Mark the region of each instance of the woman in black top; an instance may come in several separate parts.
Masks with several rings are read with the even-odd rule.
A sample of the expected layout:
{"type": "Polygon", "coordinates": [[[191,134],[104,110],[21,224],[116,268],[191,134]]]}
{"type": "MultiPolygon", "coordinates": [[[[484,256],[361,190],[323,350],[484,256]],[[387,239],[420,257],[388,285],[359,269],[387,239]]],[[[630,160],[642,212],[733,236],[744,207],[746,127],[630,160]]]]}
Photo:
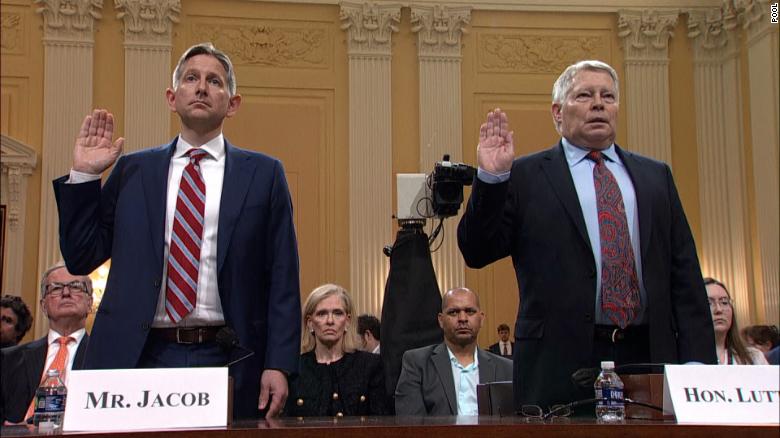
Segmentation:
{"type": "Polygon", "coordinates": [[[302,353],[299,366],[299,373],[290,380],[290,390],[285,409],[285,415],[298,417],[309,416],[382,415],[390,413],[389,402],[385,393],[384,375],[379,355],[358,351],[356,336],[351,319],[353,312],[352,300],[343,286],[326,284],[317,288],[309,295],[304,306],[303,323],[302,353]]]}

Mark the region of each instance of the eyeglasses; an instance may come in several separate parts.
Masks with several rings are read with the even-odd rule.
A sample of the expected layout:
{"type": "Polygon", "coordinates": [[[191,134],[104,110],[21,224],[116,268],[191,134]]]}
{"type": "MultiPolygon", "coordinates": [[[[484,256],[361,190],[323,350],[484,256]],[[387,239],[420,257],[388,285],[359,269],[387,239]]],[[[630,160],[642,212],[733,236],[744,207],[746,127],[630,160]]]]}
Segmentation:
{"type": "MultiPolygon", "coordinates": [[[[618,401],[610,398],[593,398],[573,402],[568,404],[556,405],[551,406],[548,412],[545,413],[543,409],[537,405],[523,405],[517,413],[522,416],[528,418],[542,420],[547,420],[570,416],[574,408],[582,405],[593,404],[600,401],[618,401]]],[[[663,412],[662,408],[654,405],[636,401],[625,397],[622,401],[627,405],[635,405],[644,407],[663,412]]]]}
{"type": "Polygon", "coordinates": [[[731,307],[733,303],[733,302],[730,298],[726,297],[723,297],[718,299],[708,298],[709,306],[711,309],[716,307],[716,304],[720,305],[720,307],[731,307]]]}
{"type": "Polygon", "coordinates": [[[57,297],[61,297],[66,287],[72,295],[79,294],[87,294],[87,286],[86,282],[77,280],[67,283],[63,283],[55,282],[51,283],[46,286],[46,292],[45,296],[50,296],[57,297]]]}

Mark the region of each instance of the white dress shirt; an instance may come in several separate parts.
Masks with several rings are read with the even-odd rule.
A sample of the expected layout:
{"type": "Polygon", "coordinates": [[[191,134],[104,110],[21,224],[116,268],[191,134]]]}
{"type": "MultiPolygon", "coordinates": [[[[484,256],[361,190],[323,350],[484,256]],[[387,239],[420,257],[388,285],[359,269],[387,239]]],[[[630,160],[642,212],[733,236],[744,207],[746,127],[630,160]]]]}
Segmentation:
{"type": "MultiPolygon", "coordinates": [[[[42,380],[53,361],[60,348],[58,340],[62,335],[50,328],[47,338],[48,346],[46,358],[44,366],[42,380]]],[[[75,342],[72,342],[67,345],[68,351],[68,357],[65,370],[69,371],[72,369],[77,349],[86,334],[86,331],[83,327],[68,336],[74,338],[75,342]]],[[[61,376],[63,381],[67,386],[67,381],[69,373],[66,372],[64,378],[61,376]]]]}

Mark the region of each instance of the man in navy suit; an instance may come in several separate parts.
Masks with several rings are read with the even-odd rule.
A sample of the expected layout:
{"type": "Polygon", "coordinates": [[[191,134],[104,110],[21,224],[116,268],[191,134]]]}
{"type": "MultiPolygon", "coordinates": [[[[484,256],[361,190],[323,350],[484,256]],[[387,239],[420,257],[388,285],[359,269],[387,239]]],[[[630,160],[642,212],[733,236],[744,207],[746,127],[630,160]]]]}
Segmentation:
{"type": "Polygon", "coordinates": [[[515,329],[514,370],[514,392],[516,409],[527,403],[544,407],[592,397],[593,391],[573,384],[571,374],[578,369],[598,367],[601,360],[615,360],[617,365],[644,362],[667,363],[715,363],[714,339],[708,305],[694,242],[668,165],[627,151],[614,144],[620,95],[617,75],[610,65],[597,61],[582,61],[566,68],[553,87],[552,118],[562,140],[546,151],[515,159],[513,137],[506,114],[498,108],[490,112],[480,131],[477,153],[479,168],[467,208],[458,228],[458,243],[467,265],[477,269],[511,254],[521,297],[515,329]],[[619,219],[622,232],[613,234],[619,219]]]}
{"type": "Polygon", "coordinates": [[[75,145],[71,174],[53,181],[60,222],[60,249],[71,272],[87,274],[110,258],[111,264],[106,290],[97,314],[85,363],[86,368],[225,366],[231,359],[229,333],[235,333],[239,345],[255,354],[229,367],[235,383],[233,412],[236,418],[257,417],[265,408],[267,418],[278,415],[288,395],[287,376],[297,370],[300,336],[299,266],[290,195],[281,163],[270,156],[233,147],[222,135],[223,120],[236,114],[241,104],[232,63],[226,55],[207,42],[185,50],[174,71],[172,87],[166,90],[167,105],[181,117],[181,134],[169,144],[122,156],[123,137],[113,141],[114,117],[105,110],[96,110],[84,120],[75,145]],[[114,164],[112,172],[101,188],[99,175],[114,164]]]}
{"type": "Polygon", "coordinates": [[[92,306],[92,283],[89,277],[70,275],[63,262],[50,267],[43,275],[41,282],[41,308],[49,322],[49,330],[47,336],[25,344],[2,349],[0,355],[0,380],[2,391],[0,399],[0,422],[19,423],[28,419],[29,408],[37,389],[44,377],[44,373],[53,363],[61,348],[67,348],[63,379],[67,385],[68,370],[81,368],[89,338],[85,329],[86,320],[92,306]],[[62,336],[66,339],[62,344],[58,341],[62,336]]]}

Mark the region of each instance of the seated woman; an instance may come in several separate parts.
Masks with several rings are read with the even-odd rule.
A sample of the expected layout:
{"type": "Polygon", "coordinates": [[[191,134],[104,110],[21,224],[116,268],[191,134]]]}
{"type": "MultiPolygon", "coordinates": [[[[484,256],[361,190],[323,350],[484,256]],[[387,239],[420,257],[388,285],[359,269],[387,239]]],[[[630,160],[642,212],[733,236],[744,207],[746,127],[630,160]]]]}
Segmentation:
{"type": "Polygon", "coordinates": [[[343,287],[331,283],[317,287],[309,296],[304,306],[301,354],[298,375],[291,378],[289,394],[284,413],[289,416],[317,416],[382,415],[391,413],[385,390],[384,375],[379,355],[357,351],[357,338],[350,318],[354,315],[351,297],[343,287]]]}
{"type": "Polygon", "coordinates": [[[741,338],[737,322],[733,310],[733,303],[725,286],[717,280],[705,277],[704,281],[708,297],[714,328],[717,355],[719,364],[766,365],[767,361],[759,350],[745,346],[741,338]]]}
{"type": "Polygon", "coordinates": [[[744,328],[742,331],[743,340],[750,346],[760,350],[765,356],[770,364],[777,365],[777,353],[775,353],[774,359],[770,359],[770,352],[773,350],[777,351],[778,345],[780,345],[780,335],[777,326],[763,325],[755,325],[744,328]]]}

